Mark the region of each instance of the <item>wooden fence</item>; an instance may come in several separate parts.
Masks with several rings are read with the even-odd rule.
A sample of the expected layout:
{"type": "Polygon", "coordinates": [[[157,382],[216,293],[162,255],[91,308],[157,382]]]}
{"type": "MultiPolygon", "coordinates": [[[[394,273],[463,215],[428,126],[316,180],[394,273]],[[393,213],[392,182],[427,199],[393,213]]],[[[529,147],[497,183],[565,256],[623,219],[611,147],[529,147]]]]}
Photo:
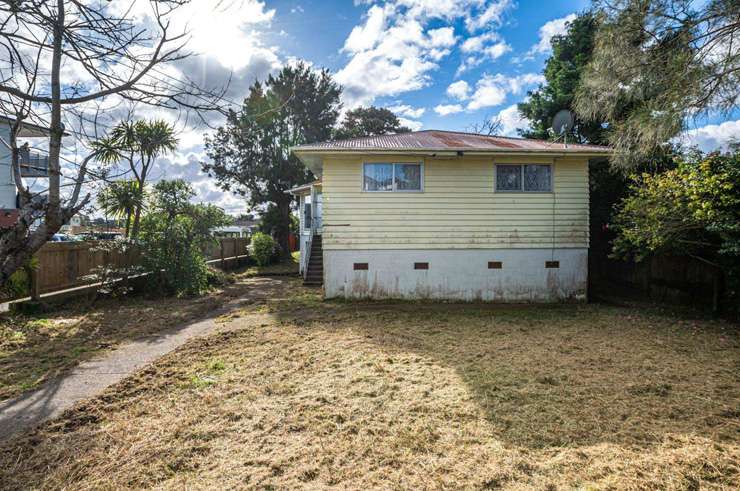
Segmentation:
{"type": "MultiPolygon", "coordinates": [[[[34,272],[33,285],[34,293],[38,294],[62,290],[98,281],[94,274],[96,269],[105,266],[116,268],[135,266],[141,264],[141,253],[135,249],[131,249],[125,254],[115,251],[110,251],[100,246],[98,242],[87,241],[85,242],[51,242],[44,245],[35,256],[38,261],[38,266],[34,272]]],[[[249,238],[221,238],[206,251],[206,260],[223,260],[246,256],[249,238]]]]}
{"type": "Polygon", "coordinates": [[[592,256],[590,263],[590,277],[593,287],[607,297],[611,293],[620,293],[614,289],[622,287],[633,296],[664,303],[688,305],[719,311],[724,300],[723,281],[723,272],[714,266],[693,258],[680,256],[656,256],[639,263],[613,260],[604,257],[592,256]]]}

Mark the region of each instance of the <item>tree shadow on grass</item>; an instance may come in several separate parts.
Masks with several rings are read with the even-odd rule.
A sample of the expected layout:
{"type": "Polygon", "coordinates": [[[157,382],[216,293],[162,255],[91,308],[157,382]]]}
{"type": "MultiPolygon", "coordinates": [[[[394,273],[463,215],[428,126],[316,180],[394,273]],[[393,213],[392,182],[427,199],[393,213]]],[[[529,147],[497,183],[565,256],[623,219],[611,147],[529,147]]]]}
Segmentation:
{"type": "Polygon", "coordinates": [[[321,301],[320,291],[303,288],[298,282],[268,279],[257,281],[250,297],[233,297],[234,301],[273,317],[269,325],[238,321],[224,331],[191,343],[4,449],[15,487],[50,487],[49,483],[94,482],[88,475],[103,476],[113,485],[187,485],[188,478],[217,488],[233,476],[250,480],[263,470],[263,481],[241,481],[283,487],[301,487],[298,481],[280,481],[282,473],[297,472],[307,464],[317,482],[360,488],[369,475],[385,477],[374,487],[434,487],[435,479],[452,487],[488,488],[514,483],[522,487],[588,487],[590,482],[630,488],[698,487],[700,482],[731,483],[736,450],[738,339],[721,325],[695,323],[603,306],[516,306],[390,302],[354,303],[321,301]],[[227,374],[206,387],[194,384],[192,377],[218,361],[227,374]],[[111,454],[124,457],[110,468],[111,454]],[[72,448],[83,464],[70,461],[72,448]],[[393,481],[418,475],[426,480],[393,481]],[[215,467],[208,480],[196,480],[215,467]]]}

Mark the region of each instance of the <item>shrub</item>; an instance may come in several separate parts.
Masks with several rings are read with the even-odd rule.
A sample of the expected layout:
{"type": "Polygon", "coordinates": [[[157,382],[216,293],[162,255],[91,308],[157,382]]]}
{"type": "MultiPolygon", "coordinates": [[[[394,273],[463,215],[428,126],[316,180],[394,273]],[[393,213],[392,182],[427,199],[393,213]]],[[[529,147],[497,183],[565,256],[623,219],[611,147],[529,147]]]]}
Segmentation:
{"type": "Polygon", "coordinates": [[[189,200],[195,195],[189,184],[181,180],[173,181],[161,181],[155,185],[150,211],[143,219],[140,238],[146,269],[156,272],[160,271],[158,288],[163,292],[191,295],[198,295],[207,289],[209,277],[204,250],[215,241],[210,231],[213,228],[227,223],[228,218],[222,210],[212,205],[192,204],[189,200]]]}
{"type": "Polygon", "coordinates": [[[275,254],[277,247],[275,240],[270,236],[261,232],[257,232],[252,237],[249,249],[250,254],[259,266],[266,266],[271,262],[275,254]]]}
{"type": "Polygon", "coordinates": [[[735,308],[740,308],[740,151],[735,150],[724,155],[717,153],[704,156],[697,161],[680,162],[677,168],[653,175],[645,174],[635,178],[628,196],[621,201],[616,208],[614,223],[617,236],[614,242],[614,256],[639,260],[658,254],[673,254],[693,257],[713,265],[726,276],[729,297],[734,298],[735,308]]]}
{"type": "Polygon", "coordinates": [[[229,284],[233,284],[235,280],[234,276],[231,274],[215,268],[208,266],[206,272],[207,284],[212,287],[221,287],[229,284]]]}
{"type": "Polygon", "coordinates": [[[0,291],[0,298],[7,298],[11,299],[26,296],[30,294],[31,282],[31,272],[38,267],[38,260],[35,258],[32,259],[12,274],[7,282],[0,291]]]}

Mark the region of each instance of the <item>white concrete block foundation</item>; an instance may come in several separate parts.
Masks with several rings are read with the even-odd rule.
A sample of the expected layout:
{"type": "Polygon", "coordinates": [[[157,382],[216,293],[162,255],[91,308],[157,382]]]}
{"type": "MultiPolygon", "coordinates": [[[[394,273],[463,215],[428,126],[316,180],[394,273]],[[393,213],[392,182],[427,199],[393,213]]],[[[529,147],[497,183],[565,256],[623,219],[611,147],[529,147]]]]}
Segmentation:
{"type": "Polygon", "coordinates": [[[326,298],[370,298],[441,299],[469,301],[516,302],[548,302],[585,301],[587,292],[588,250],[584,248],[567,249],[411,250],[324,250],[324,283],[326,298]],[[501,269],[489,269],[489,262],[500,262],[501,269]],[[428,263],[428,269],[415,269],[415,263],[428,263]],[[546,261],[558,261],[559,267],[546,267],[546,261]],[[367,265],[367,270],[355,270],[355,263],[367,265]]]}

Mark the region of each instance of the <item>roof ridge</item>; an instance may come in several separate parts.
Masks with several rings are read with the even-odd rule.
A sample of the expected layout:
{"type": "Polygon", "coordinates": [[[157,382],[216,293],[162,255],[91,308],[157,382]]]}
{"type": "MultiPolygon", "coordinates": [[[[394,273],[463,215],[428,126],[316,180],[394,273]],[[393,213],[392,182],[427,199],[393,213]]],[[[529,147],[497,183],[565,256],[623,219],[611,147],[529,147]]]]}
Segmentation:
{"type": "MultiPolygon", "coordinates": [[[[444,133],[466,135],[487,138],[497,138],[511,140],[522,141],[539,142],[550,145],[560,143],[560,142],[541,139],[528,138],[502,135],[489,135],[478,133],[463,131],[432,129],[424,129],[415,131],[378,135],[372,135],[339,139],[333,139],[325,141],[305,144],[306,145],[314,145],[328,143],[348,141],[356,141],[374,138],[389,137],[401,137],[405,135],[410,135],[420,133],[444,133]]],[[[571,143],[571,145],[598,147],[608,148],[607,146],[589,143],[571,143]]]]}
{"type": "Polygon", "coordinates": [[[324,140],[326,141],[304,144],[307,145],[312,145],[324,143],[360,140],[364,139],[373,138],[394,136],[398,136],[408,134],[417,133],[421,131],[412,132],[396,133],[390,133],[379,135],[370,135],[360,136],[347,138],[324,140]]]}
{"type": "MultiPolygon", "coordinates": [[[[561,142],[547,140],[538,138],[531,138],[502,135],[489,135],[478,133],[462,131],[448,130],[427,129],[409,133],[432,132],[438,132],[459,134],[484,137],[497,138],[522,141],[540,142],[550,144],[555,144],[561,142]]],[[[571,143],[571,145],[593,146],[600,147],[606,147],[608,146],[589,143],[571,143]]]]}
{"type": "Polygon", "coordinates": [[[296,149],[315,149],[326,148],[349,149],[372,148],[393,149],[453,148],[466,149],[519,149],[523,151],[532,151],[538,148],[544,151],[566,151],[570,146],[574,152],[583,152],[592,151],[599,152],[612,150],[607,146],[591,144],[573,143],[567,145],[562,141],[557,141],[497,135],[487,135],[462,131],[425,129],[410,132],[356,137],[304,144],[292,147],[296,149]]]}

